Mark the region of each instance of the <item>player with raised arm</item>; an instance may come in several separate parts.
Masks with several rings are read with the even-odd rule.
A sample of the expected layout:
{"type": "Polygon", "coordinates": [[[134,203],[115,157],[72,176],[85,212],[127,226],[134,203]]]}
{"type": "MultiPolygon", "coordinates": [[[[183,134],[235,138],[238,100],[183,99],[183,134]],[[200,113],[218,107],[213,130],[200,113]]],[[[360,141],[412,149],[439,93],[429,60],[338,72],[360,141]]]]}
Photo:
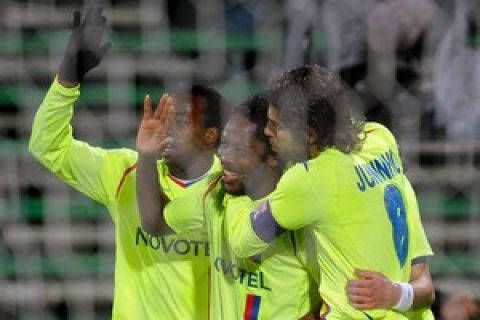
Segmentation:
{"type": "Polygon", "coordinates": [[[432,303],[433,294],[422,294],[409,284],[412,273],[412,246],[426,249],[421,255],[432,255],[426,239],[415,235],[415,226],[411,225],[411,214],[405,200],[407,179],[404,173],[396,142],[392,134],[382,125],[371,123],[364,124],[356,119],[352,109],[356,103],[350,92],[332,73],[318,66],[305,66],[285,72],[273,81],[270,92],[269,123],[265,132],[269,137],[273,148],[284,160],[294,163],[282,176],[274,192],[269,195],[267,200],[255,208],[251,205],[238,206],[238,211],[251,212],[244,220],[238,221],[230,233],[230,245],[235,254],[242,257],[258,254],[267,248],[272,241],[286,230],[297,230],[307,226],[315,240],[321,276],[319,292],[326,305],[324,319],[405,319],[415,296],[417,308],[428,306],[432,303]],[[356,278],[355,270],[367,270],[385,275],[388,279],[398,282],[402,289],[400,298],[394,308],[382,307],[370,310],[359,310],[350,305],[346,290],[348,281],[356,278]]]}
{"type": "MultiPolygon", "coordinates": [[[[187,196],[170,200],[157,188],[159,181],[152,173],[152,164],[145,163],[138,168],[137,178],[139,205],[144,225],[152,234],[164,235],[172,232],[180,233],[207,230],[210,244],[211,286],[210,315],[212,319],[314,319],[317,312],[311,311],[319,301],[317,285],[308,274],[319,275],[313,271],[315,267],[309,251],[308,240],[303,232],[287,232],[274,241],[269,249],[261,255],[249,258],[241,259],[233,255],[228,245],[229,220],[236,219],[224,204],[230,197],[241,198],[243,202],[250,202],[261,199],[272,191],[278,179],[280,172],[263,131],[267,122],[268,103],[264,98],[254,97],[238,108],[230,118],[223,133],[219,153],[224,169],[208,177],[211,182],[209,187],[197,186],[187,196]]],[[[140,152],[140,159],[160,152],[168,142],[167,133],[174,111],[167,101],[153,112],[150,106],[146,105],[145,113],[149,119],[151,114],[156,114],[156,129],[148,132],[139,132],[139,136],[151,138],[137,140],[137,147],[140,152]]]]}
{"type": "MultiPolygon", "coordinates": [[[[75,103],[79,97],[81,84],[85,74],[100,63],[109,46],[102,44],[106,21],[101,8],[88,8],[83,21],[79,12],[75,12],[73,29],[60,70],[47,93],[35,117],[29,147],[32,154],[47,168],[61,179],[89,197],[106,206],[115,225],[115,274],[112,319],[208,319],[208,246],[206,234],[201,232],[184,233],[163,237],[152,236],[142,229],[137,204],[135,187],[138,152],[128,149],[108,150],[92,146],[73,137],[71,122],[75,103]]],[[[220,164],[215,155],[220,133],[220,115],[224,102],[220,95],[212,89],[202,85],[193,85],[179,90],[175,95],[179,112],[173,123],[168,148],[161,159],[152,159],[155,166],[155,175],[159,175],[166,195],[172,199],[185,193],[194,185],[204,183],[208,172],[219,170],[220,164]]],[[[145,103],[152,103],[147,95],[145,103]]]]}

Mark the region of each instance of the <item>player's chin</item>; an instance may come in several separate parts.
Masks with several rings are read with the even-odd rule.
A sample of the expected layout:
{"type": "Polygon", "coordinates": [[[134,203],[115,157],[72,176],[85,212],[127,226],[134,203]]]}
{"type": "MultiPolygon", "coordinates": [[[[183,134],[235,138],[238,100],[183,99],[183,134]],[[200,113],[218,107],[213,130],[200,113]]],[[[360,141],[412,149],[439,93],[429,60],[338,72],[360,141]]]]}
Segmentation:
{"type": "Polygon", "coordinates": [[[278,144],[276,139],[270,138],[269,141],[271,148],[271,149],[274,153],[278,153],[278,144]]]}
{"type": "Polygon", "coordinates": [[[280,166],[280,162],[279,157],[277,152],[272,152],[268,155],[266,163],[268,167],[269,167],[272,169],[276,169],[280,166]]]}
{"type": "Polygon", "coordinates": [[[237,196],[238,195],[243,195],[244,193],[244,188],[242,183],[231,181],[226,181],[228,182],[223,181],[224,190],[229,194],[237,196]]]}

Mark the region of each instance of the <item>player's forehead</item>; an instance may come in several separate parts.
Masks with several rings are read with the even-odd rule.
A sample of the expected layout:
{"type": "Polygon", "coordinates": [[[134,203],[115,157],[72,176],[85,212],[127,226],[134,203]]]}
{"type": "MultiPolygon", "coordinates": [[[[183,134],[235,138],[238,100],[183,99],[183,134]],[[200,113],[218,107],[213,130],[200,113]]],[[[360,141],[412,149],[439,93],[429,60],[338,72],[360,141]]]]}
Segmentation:
{"type": "Polygon", "coordinates": [[[190,113],[192,109],[192,100],[190,95],[185,93],[175,93],[173,96],[175,103],[175,110],[177,114],[188,113],[190,113]]]}
{"type": "Polygon", "coordinates": [[[255,132],[256,126],[255,124],[251,122],[243,116],[239,115],[233,115],[228,121],[222,133],[222,141],[237,144],[248,145],[255,132]]]}
{"type": "Polygon", "coordinates": [[[197,114],[198,113],[202,113],[206,102],[204,97],[200,96],[194,96],[189,93],[181,92],[173,95],[175,102],[175,110],[177,115],[189,115],[193,113],[197,114]]]}

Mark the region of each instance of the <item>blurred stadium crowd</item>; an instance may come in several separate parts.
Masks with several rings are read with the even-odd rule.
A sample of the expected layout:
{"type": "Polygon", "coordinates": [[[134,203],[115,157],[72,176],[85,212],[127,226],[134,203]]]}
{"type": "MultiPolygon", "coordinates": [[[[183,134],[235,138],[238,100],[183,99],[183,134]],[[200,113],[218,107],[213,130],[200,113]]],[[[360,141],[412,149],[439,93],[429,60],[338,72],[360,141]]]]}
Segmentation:
{"type": "MultiPolygon", "coordinates": [[[[266,87],[273,74],[306,63],[319,63],[338,73],[362,98],[366,118],[386,124],[396,134],[408,165],[408,175],[417,190],[424,225],[436,255],[430,263],[435,285],[446,293],[468,291],[480,297],[480,33],[480,2],[473,0],[212,0],[207,2],[180,0],[142,0],[138,1],[112,0],[103,2],[110,24],[108,35],[112,47],[103,64],[88,75],[74,119],[75,134],[79,139],[104,147],[133,146],[145,94],[150,93],[156,100],[162,92],[171,90],[179,83],[199,78],[207,80],[225,96],[237,102],[266,87]]],[[[80,319],[109,318],[111,310],[114,249],[113,226],[105,209],[57,180],[31,157],[27,149],[33,116],[58,68],[68,36],[72,12],[88,5],[93,1],[16,1],[2,0],[0,8],[0,274],[0,310],[24,319],[80,319]]]]}

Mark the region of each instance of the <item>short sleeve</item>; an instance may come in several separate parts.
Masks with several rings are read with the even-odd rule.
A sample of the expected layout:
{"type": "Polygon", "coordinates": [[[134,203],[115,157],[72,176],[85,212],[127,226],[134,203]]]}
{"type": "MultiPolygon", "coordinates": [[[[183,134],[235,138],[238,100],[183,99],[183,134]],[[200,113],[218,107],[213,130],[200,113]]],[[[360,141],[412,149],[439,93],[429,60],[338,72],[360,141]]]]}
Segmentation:
{"type": "Polygon", "coordinates": [[[270,245],[258,237],[254,230],[251,222],[250,215],[262,201],[253,201],[247,196],[242,196],[240,197],[230,197],[226,203],[226,232],[230,247],[236,256],[244,258],[256,255],[262,253],[270,245]]]}
{"type": "Polygon", "coordinates": [[[429,243],[424,229],[421,220],[420,213],[415,193],[410,183],[407,181],[405,184],[405,193],[409,214],[410,225],[411,243],[411,254],[412,262],[419,258],[433,255],[433,252],[429,243]]]}
{"type": "Polygon", "coordinates": [[[314,184],[311,174],[309,171],[308,163],[295,165],[284,174],[277,185],[277,187],[268,198],[273,217],[280,226],[289,230],[297,230],[318,220],[319,214],[319,209],[323,206],[321,186],[319,183],[314,184]]]}

